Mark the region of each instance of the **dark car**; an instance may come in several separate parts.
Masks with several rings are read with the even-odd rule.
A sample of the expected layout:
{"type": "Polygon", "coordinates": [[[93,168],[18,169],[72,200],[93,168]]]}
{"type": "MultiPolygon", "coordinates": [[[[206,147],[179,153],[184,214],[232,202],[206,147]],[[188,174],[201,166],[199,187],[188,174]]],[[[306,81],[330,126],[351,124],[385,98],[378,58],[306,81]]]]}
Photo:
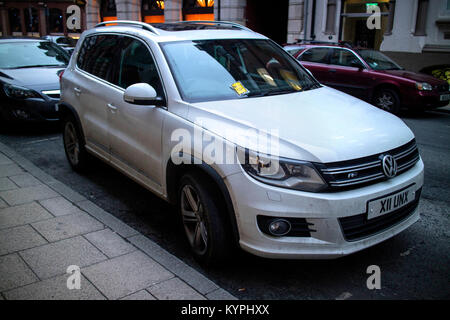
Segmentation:
{"type": "Polygon", "coordinates": [[[41,38],[55,43],[61,47],[65,50],[70,54],[72,54],[74,50],[78,40],[74,38],[66,36],[58,36],[46,35],[48,36],[44,36],[41,38]]]}
{"type": "Polygon", "coordinates": [[[307,44],[304,49],[295,54],[296,58],[322,83],[371,103],[378,107],[390,112],[395,113],[399,111],[401,107],[428,109],[446,106],[449,102],[450,98],[449,83],[428,75],[405,70],[385,55],[378,51],[370,49],[349,47],[348,45],[328,45],[307,44]]]}
{"type": "Polygon", "coordinates": [[[70,58],[69,54],[52,42],[38,39],[20,38],[0,38],[0,120],[9,121],[35,121],[58,120],[56,105],[59,101],[60,94],[59,75],[65,68],[70,58]]]}

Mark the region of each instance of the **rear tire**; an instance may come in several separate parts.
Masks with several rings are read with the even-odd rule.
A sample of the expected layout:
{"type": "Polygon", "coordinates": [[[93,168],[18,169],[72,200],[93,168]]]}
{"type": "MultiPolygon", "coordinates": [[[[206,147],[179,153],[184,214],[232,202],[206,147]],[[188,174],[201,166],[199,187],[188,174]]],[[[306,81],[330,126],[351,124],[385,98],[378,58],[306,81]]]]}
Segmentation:
{"type": "Polygon", "coordinates": [[[228,236],[230,232],[224,212],[220,212],[220,208],[224,208],[221,203],[216,186],[209,179],[199,172],[192,172],[186,174],[181,178],[178,191],[178,206],[186,237],[196,260],[203,264],[208,266],[215,265],[226,260],[229,256],[231,251],[231,242],[228,236]]]}
{"type": "Polygon", "coordinates": [[[63,141],[65,152],[67,159],[73,170],[80,172],[85,171],[88,167],[89,159],[89,155],[86,150],[82,134],[80,129],[74,117],[70,114],[66,114],[62,121],[63,127],[63,141]]]}
{"type": "Polygon", "coordinates": [[[374,96],[373,97],[373,104],[377,107],[383,110],[394,114],[398,114],[400,110],[400,100],[399,96],[395,90],[391,89],[384,88],[375,92],[374,96]]]}

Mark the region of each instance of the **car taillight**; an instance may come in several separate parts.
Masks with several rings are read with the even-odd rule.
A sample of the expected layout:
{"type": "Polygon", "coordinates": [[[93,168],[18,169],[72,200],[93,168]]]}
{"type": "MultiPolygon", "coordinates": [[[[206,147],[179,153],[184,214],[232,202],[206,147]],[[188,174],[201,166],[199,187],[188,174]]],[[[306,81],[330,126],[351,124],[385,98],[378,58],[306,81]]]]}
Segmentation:
{"type": "Polygon", "coordinates": [[[61,72],[60,70],[59,77],[59,81],[61,82],[63,74],[64,74],[64,70],[62,70],[61,72]]]}

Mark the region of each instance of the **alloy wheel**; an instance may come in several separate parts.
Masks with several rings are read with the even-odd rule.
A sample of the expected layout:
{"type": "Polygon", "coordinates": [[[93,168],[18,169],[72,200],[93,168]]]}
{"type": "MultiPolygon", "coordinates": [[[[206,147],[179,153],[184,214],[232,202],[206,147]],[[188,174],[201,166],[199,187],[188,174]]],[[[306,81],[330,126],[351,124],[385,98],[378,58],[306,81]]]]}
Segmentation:
{"type": "Polygon", "coordinates": [[[392,111],[392,107],[393,107],[395,103],[394,98],[392,95],[386,92],[384,92],[378,96],[376,102],[377,107],[378,107],[383,110],[388,111],[392,111]]]}
{"type": "Polygon", "coordinates": [[[193,250],[199,255],[205,254],[208,248],[208,235],[205,218],[204,207],[198,194],[192,185],[186,185],[182,188],[181,195],[181,211],[184,228],[189,242],[193,250]]]}
{"type": "Polygon", "coordinates": [[[79,145],[79,141],[77,135],[76,130],[72,122],[67,122],[64,129],[64,141],[67,154],[70,161],[73,165],[77,165],[79,161],[80,150],[79,145]]]}

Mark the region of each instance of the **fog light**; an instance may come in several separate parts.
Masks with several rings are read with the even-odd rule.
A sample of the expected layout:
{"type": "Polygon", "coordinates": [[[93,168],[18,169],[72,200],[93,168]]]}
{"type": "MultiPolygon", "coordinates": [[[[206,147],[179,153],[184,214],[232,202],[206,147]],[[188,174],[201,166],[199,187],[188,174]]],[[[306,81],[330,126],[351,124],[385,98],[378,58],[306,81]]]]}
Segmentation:
{"type": "Polygon", "coordinates": [[[272,235],[277,236],[281,236],[285,235],[289,233],[291,229],[291,225],[289,221],[282,219],[276,219],[269,224],[269,231],[272,235]]]}

